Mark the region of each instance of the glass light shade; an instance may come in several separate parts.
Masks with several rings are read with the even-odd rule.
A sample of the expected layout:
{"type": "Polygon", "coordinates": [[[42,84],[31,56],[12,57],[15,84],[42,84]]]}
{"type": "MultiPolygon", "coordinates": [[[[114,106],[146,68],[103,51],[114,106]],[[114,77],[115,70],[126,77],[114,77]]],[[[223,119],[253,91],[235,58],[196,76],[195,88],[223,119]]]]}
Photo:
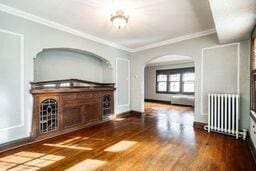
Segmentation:
{"type": "Polygon", "coordinates": [[[114,26],[120,29],[120,28],[124,27],[127,23],[126,19],[122,17],[118,17],[114,18],[112,22],[114,26]]]}
{"type": "Polygon", "coordinates": [[[111,20],[114,26],[120,29],[121,28],[125,26],[128,22],[128,17],[124,15],[124,12],[120,10],[119,10],[115,12],[116,13],[111,15],[111,20]]]}

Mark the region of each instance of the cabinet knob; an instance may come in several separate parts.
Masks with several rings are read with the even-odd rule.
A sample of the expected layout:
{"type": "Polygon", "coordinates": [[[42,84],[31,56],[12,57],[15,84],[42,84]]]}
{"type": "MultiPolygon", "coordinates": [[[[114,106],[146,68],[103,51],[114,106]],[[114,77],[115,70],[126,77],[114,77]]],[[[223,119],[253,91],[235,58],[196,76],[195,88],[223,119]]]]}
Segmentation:
{"type": "Polygon", "coordinates": [[[253,128],[255,128],[255,125],[253,125],[253,128]]]}

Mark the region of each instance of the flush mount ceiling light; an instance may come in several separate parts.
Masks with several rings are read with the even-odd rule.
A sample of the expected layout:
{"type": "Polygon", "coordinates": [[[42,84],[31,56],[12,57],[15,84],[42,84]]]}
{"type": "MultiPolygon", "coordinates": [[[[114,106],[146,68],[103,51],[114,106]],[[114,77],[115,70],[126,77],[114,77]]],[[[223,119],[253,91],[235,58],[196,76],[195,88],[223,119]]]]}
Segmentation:
{"type": "Polygon", "coordinates": [[[115,27],[119,28],[120,29],[125,26],[128,22],[129,17],[127,15],[126,16],[122,10],[117,10],[116,12],[111,15],[111,21],[115,27]]]}

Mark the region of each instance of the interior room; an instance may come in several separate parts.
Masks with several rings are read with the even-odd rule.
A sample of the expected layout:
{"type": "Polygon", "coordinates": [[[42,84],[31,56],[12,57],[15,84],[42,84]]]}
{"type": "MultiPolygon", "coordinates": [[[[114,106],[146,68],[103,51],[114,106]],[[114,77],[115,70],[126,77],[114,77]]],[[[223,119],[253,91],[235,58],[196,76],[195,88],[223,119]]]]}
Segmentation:
{"type": "Polygon", "coordinates": [[[195,100],[194,96],[195,78],[195,67],[194,63],[191,57],[176,55],[166,55],[168,56],[159,57],[148,62],[145,67],[144,76],[145,112],[143,112],[147,115],[156,115],[163,118],[169,119],[170,122],[176,122],[182,125],[182,124],[193,126],[194,118],[194,104],[195,100]]]}
{"type": "Polygon", "coordinates": [[[150,0],[146,1],[124,0],[0,0],[0,156],[0,171],[65,170],[69,171],[122,170],[231,170],[256,170],[256,4],[256,0],[150,0]]]}

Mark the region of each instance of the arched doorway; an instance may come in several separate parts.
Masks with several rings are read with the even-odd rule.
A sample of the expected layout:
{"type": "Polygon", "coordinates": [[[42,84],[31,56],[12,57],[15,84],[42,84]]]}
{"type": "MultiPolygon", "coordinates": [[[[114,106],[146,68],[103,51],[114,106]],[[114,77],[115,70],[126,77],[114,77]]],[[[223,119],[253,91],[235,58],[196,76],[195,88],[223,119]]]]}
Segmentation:
{"type": "Polygon", "coordinates": [[[146,115],[154,115],[160,117],[168,118],[171,122],[175,122],[180,124],[192,126],[194,121],[195,90],[195,64],[192,58],[187,56],[179,55],[167,55],[152,59],[145,64],[144,71],[144,111],[146,115]]]}

